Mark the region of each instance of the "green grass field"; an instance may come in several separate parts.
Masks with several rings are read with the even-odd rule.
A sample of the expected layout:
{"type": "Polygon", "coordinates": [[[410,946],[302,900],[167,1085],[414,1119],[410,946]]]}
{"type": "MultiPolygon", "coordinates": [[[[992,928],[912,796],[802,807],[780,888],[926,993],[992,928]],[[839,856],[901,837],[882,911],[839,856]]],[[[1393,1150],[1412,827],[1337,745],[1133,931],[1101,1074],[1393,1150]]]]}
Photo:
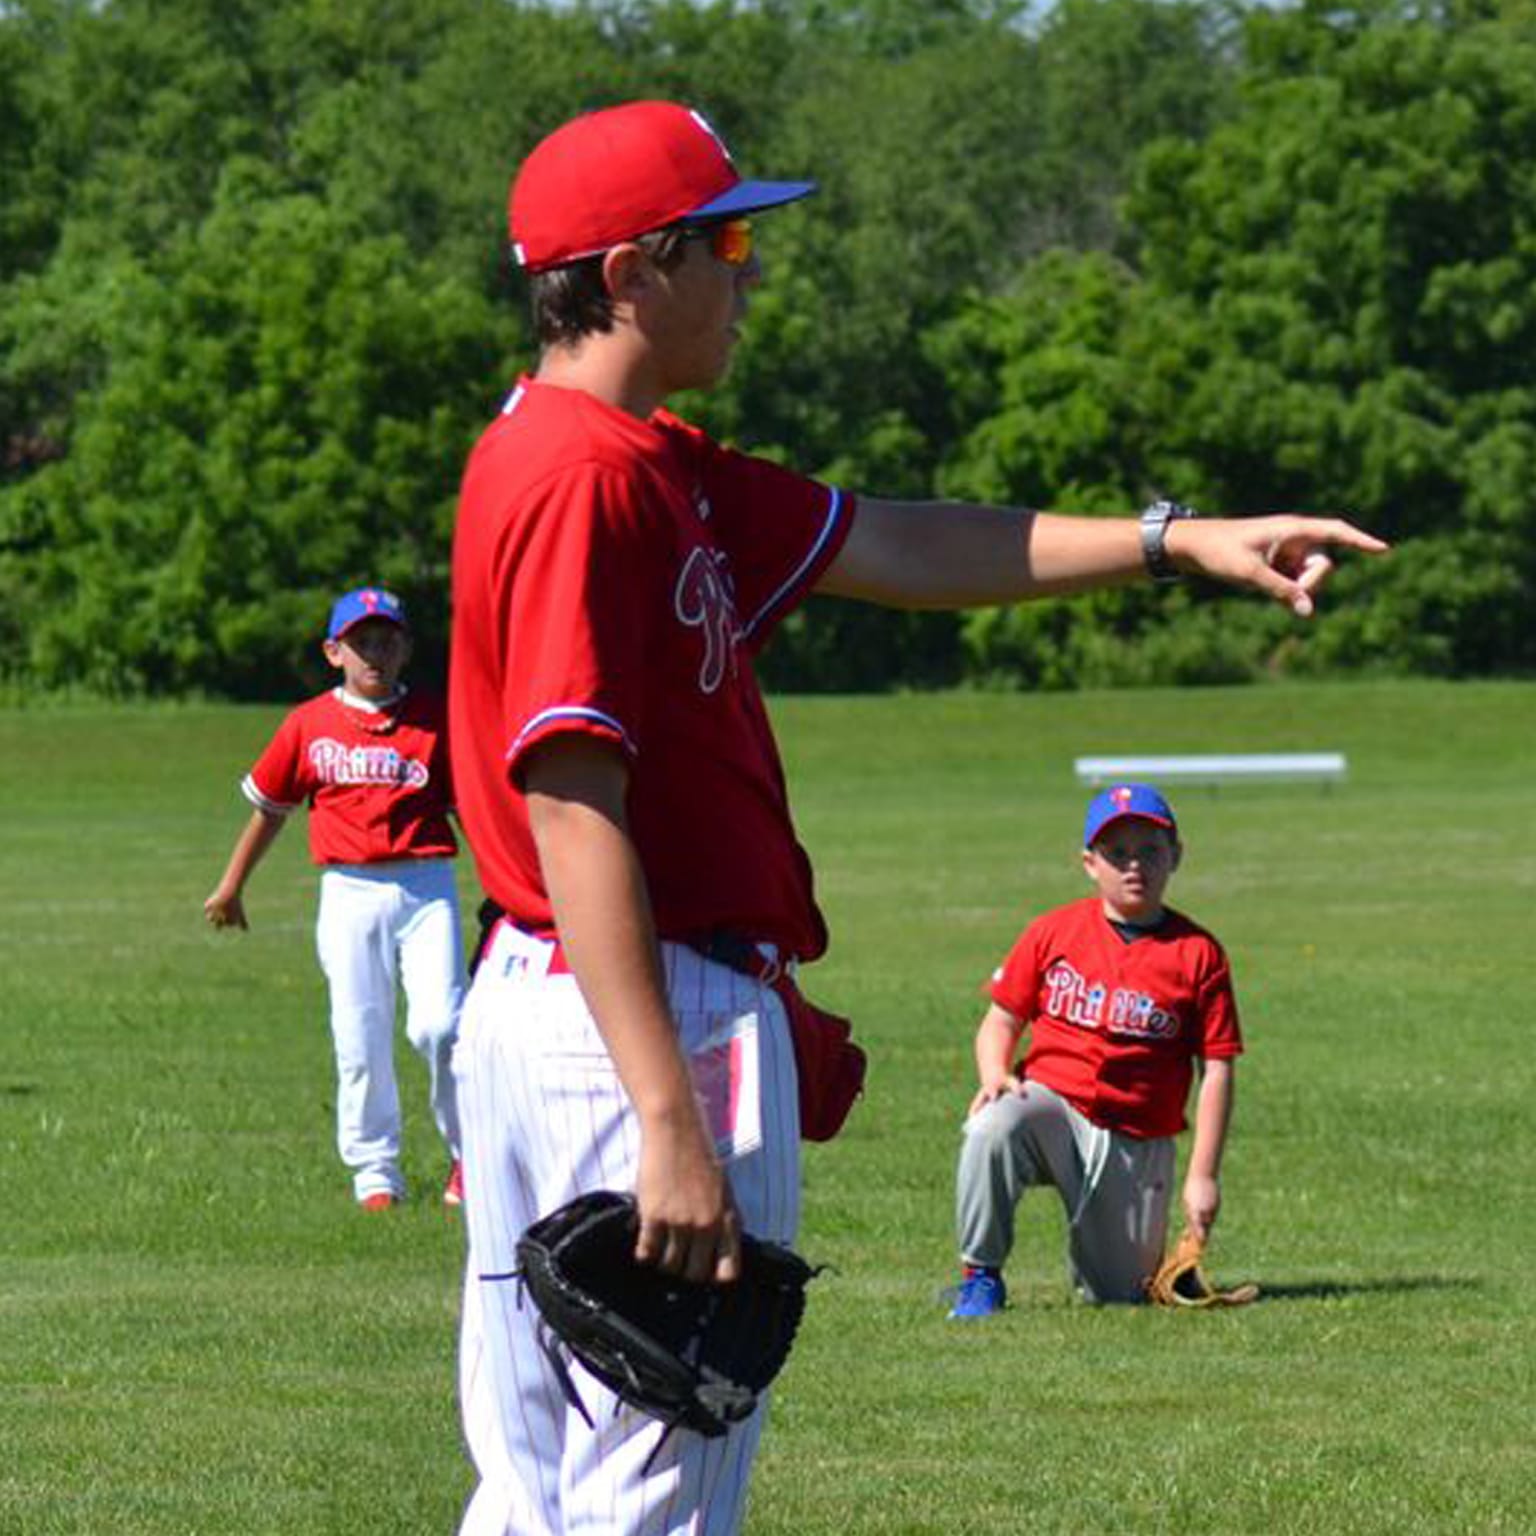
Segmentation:
{"type": "MultiPolygon", "coordinates": [[[[781,701],[775,706],[803,838],[816,860],[835,944],[805,982],[816,999],[851,1014],[873,1058],[869,1091],[842,1139],[807,1151],[804,1252],[829,1265],[780,1388],[755,1487],[749,1536],[1191,1533],[1528,1533],[1536,1528],[1536,685],[1381,685],[1024,697],[993,695],[781,701]],[[1258,1279],[1267,1299],[1230,1315],[1086,1309],[1069,1298],[1053,1197],[1025,1201],[1006,1315],[978,1326],[947,1324],[936,1292],[952,1280],[951,1181],[982,980],[1029,915],[1082,889],[1075,847],[1083,800],[1070,768],[1080,752],[1345,750],[1347,786],[1187,790],[1176,796],[1188,852],[1173,899],[1222,935],[1233,955],[1248,1038],[1212,1267],[1220,1280],[1258,1279]]],[[[290,829],[251,885],[249,935],[214,935],[199,914],[245,812],[236,783],[279,714],[250,708],[0,710],[0,1536],[447,1536],[470,1484],[457,1432],[453,1368],[461,1230],[435,1201],[442,1171],[415,1059],[403,1062],[415,1199],[391,1218],[360,1217],[332,1149],[330,1059],[302,829],[290,829]]]]}

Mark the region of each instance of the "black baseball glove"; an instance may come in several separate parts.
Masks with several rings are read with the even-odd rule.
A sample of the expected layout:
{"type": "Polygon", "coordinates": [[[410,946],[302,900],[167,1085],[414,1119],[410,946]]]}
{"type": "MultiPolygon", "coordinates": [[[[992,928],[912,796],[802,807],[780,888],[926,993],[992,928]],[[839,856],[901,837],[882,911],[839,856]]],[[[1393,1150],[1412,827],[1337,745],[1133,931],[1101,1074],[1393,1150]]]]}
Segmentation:
{"type": "Polygon", "coordinates": [[[639,1217],[633,1196],[599,1190],[576,1199],[533,1224],[518,1242],[518,1274],[538,1307],[540,1341],[571,1402],[591,1422],[572,1381],[564,1355],[572,1356],[623,1400],[672,1427],[680,1425],[709,1437],[724,1435],[730,1425],[748,1416],[787,1358],[805,1307],[805,1287],[817,1272],[789,1248],[743,1235],[742,1278],[730,1284],[694,1283],[664,1274],[633,1259],[639,1217]]]}

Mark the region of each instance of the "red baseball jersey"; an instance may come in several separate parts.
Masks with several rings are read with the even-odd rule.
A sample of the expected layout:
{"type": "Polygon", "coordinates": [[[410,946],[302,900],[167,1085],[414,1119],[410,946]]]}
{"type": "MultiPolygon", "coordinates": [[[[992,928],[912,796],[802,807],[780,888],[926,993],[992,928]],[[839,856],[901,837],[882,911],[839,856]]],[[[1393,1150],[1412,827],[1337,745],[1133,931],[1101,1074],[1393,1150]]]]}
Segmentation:
{"type": "Polygon", "coordinates": [[[291,711],[243,782],[244,794],[260,809],[284,815],[308,801],[310,847],[315,864],[364,864],[455,855],[458,845],[448,818],[453,798],[442,700],[410,691],[390,705],[372,709],[345,700],[338,688],[316,697],[291,711]]]}
{"type": "Polygon", "coordinates": [[[674,939],[726,928],[810,959],[825,948],[825,926],[814,899],[810,864],[793,831],[780,760],[753,671],[753,656],[835,557],[851,524],[852,500],[827,486],[721,446],[664,410],[642,421],[585,394],[524,379],[472,453],[462,487],[454,550],[450,721],[459,809],[484,888],[521,925],[540,930],[553,922],[518,777],[527,752],[556,733],[582,733],[613,743],[629,757],[628,822],[646,875],[658,933],[674,939]]]}
{"type": "Polygon", "coordinates": [[[1243,1047],[1229,964],[1222,946],[1210,933],[1171,909],[1159,927],[1127,942],[1105,916],[1100,899],[1091,896],[1041,915],[1026,928],[986,988],[992,1000],[1030,1028],[1024,1075],[1055,1090],[1096,1123],[1135,1137],[1171,1136],[1183,1129],[1194,1060],[1236,1057],[1243,1047]]]}

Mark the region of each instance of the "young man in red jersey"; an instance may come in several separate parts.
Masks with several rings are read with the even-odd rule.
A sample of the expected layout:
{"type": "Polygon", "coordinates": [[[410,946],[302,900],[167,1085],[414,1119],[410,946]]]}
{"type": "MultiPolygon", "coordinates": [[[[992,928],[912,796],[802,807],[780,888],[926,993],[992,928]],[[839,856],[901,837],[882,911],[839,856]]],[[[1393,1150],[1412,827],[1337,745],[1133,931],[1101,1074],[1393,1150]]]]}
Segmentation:
{"type": "Polygon", "coordinates": [[[1185,1223],[1204,1240],[1221,1209],[1219,1175],[1233,1100],[1235,1065],[1242,1041],[1227,956],[1213,935],[1163,904],[1166,888],[1183,855],[1174,812],[1152,786],[1128,783],[1096,794],[1085,818],[1083,864],[1096,894],[1043,914],[1028,925],[988,984],[991,1002],[976,1032],[975,1053],[980,1086],[971,1102],[957,1173],[957,1222],[963,1275],[949,1316],[964,1319],[988,1316],[1006,1305],[1002,1268],[1013,1246],[1015,1208],[1026,1187],[1053,1184],[1068,1218],[1069,1269],[1080,1294],[1092,1302],[1139,1302],[1163,1255],[1178,1135],[1196,1063],[1201,1069],[1193,1142],[1182,1197],[1185,1223]],[[1021,1062],[1018,1049],[1026,1032],[1030,1043],[1021,1062]]]}
{"type": "Polygon", "coordinates": [[[741,1231],[789,1242],[797,1232],[803,1093],[782,973],[823,953],[827,934],[789,813],[782,768],[753,672],[753,657],[812,590],[914,608],[996,603],[1189,570],[1258,588],[1308,614],[1332,543],[1377,551],[1379,542],[1338,520],[1288,517],[1201,522],[1162,502],[1141,520],[1056,517],[1024,510],[860,498],[718,444],[665,409],[677,391],[713,386],[726,372],[761,274],[749,217],[809,195],[812,183],[745,180],[706,119],[677,103],[645,101],[580,116],[539,143],[519,170],[510,199],[512,248],[529,278],[541,354],[474,449],[463,480],[454,551],[450,720],[459,808],[485,890],[503,911],[471,988],[458,1055],[469,1245],[460,1373],[467,1434],[480,1477],[462,1536],[555,1536],[569,1530],[726,1536],[739,1529],[762,1410],[717,1440],[682,1431],[667,1435],[577,1371],[585,1415],[569,1405],[514,1280],[517,1236],[537,1217],[594,1186],[633,1190],[641,1212],[636,1257],[690,1280],[730,1283],[739,1273],[741,1231]]]}
{"type": "Polygon", "coordinates": [[[254,808],[217,887],[203,907],[214,928],[247,928],[243,894],[247,880],[299,805],[308,803],[311,853],[322,872],[315,940],[328,984],[337,1073],[337,1143],[342,1162],[351,1170],[355,1200],[366,1211],[386,1211],[407,1193],[400,1162],[401,1116],[393,1059],[397,973],[405,986],[408,1040],[428,1064],[431,1111],[451,1160],[443,1201],[456,1206],[462,1198],[458,1119],[451,1061],[463,991],[462,947],[452,863],[458,844],[449,820],[453,799],[442,700],[400,682],[412,648],[403,607],[396,595],[375,586],[348,591],[334,603],[322,648],[341,683],[292,710],[241,784],[254,808]]]}

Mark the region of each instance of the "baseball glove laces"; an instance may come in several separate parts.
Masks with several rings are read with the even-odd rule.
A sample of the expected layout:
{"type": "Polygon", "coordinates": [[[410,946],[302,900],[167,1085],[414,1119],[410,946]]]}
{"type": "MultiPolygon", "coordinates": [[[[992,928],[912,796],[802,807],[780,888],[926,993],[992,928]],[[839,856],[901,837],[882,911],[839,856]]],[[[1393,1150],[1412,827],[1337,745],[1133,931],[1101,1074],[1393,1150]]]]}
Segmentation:
{"type": "Polygon", "coordinates": [[[663,1423],[664,1429],[647,1467],[676,1427],[717,1438],[755,1411],[759,1397],[786,1362],[804,1311],[806,1286],[818,1271],[787,1247],[742,1234],[742,1277],[728,1284],[690,1282],[634,1260],[639,1214],[632,1195],[598,1190],[575,1199],[532,1224],[518,1242],[516,1276],[538,1310],[538,1341],[568,1400],[590,1426],[594,1422],[569,1368],[573,1359],[623,1401],[663,1423]]]}

